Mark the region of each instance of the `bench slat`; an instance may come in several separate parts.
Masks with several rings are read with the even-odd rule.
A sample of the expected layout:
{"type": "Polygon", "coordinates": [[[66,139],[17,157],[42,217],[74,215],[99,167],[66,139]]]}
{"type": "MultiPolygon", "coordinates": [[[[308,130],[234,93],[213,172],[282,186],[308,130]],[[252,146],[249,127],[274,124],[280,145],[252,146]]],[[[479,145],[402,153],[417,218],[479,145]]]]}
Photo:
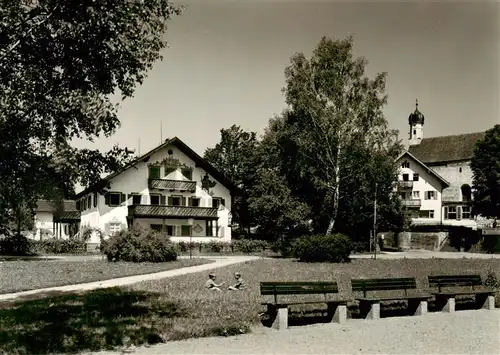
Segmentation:
{"type": "Polygon", "coordinates": [[[261,295],[288,295],[311,294],[319,294],[338,293],[338,287],[336,283],[326,282],[261,282],[260,285],[261,295]]]}
{"type": "Polygon", "coordinates": [[[415,278],[385,278],[383,279],[352,279],[351,282],[352,287],[352,291],[357,292],[363,291],[394,290],[413,289],[417,289],[415,278]]]}
{"type": "Polygon", "coordinates": [[[429,287],[449,287],[470,286],[477,286],[482,285],[482,280],[480,275],[436,275],[434,276],[428,276],[429,287]]]}

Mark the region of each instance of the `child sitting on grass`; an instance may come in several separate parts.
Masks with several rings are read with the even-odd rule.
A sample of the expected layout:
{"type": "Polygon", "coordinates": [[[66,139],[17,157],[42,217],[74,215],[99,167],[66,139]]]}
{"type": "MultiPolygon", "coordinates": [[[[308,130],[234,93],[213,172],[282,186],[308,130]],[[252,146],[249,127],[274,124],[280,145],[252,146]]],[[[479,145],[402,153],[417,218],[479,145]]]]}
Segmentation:
{"type": "Polygon", "coordinates": [[[243,290],[245,286],[244,282],[241,276],[241,273],[237,272],[236,272],[234,276],[235,276],[236,282],[237,283],[232,286],[229,286],[228,289],[232,291],[241,290],[243,290]]]}
{"type": "Polygon", "coordinates": [[[207,280],[205,284],[205,288],[209,289],[209,290],[221,292],[220,286],[224,285],[226,283],[224,282],[220,283],[222,284],[217,284],[215,283],[216,275],[212,273],[209,274],[209,279],[207,280]]]}

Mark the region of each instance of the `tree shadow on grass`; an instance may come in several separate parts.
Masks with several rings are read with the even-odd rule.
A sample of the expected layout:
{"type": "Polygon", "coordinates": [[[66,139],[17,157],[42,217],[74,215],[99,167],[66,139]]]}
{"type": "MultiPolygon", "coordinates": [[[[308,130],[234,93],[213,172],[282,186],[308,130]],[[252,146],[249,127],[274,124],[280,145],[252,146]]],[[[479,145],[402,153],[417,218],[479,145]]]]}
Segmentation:
{"type": "Polygon", "coordinates": [[[84,351],[94,351],[130,345],[151,344],[162,342],[161,332],[166,331],[158,326],[168,327],[165,319],[184,316],[184,312],[174,303],[159,300],[161,294],[137,291],[127,291],[117,288],[110,289],[102,289],[81,294],[66,295],[47,299],[30,301],[22,303],[7,303],[0,305],[0,354],[27,354],[74,353],[84,351]]]}

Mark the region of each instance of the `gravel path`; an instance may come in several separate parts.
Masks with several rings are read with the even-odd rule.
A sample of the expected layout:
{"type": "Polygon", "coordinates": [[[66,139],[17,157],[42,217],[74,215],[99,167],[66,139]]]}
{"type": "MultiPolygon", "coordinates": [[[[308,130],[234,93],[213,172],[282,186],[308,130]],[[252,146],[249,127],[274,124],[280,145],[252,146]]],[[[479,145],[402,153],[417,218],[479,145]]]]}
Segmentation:
{"type": "MultiPolygon", "coordinates": [[[[472,311],[459,311],[451,314],[443,313],[430,313],[423,317],[398,317],[386,318],[374,321],[362,320],[349,320],[345,325],[329,324],[296,327],[280,332],[261,327],[251,334],[224,338],[204,338],[173,342],[135,349],[130,353],[146,355],[181,354],[331,354],[500,354],[500,310],[489,311],[485,310],[474,310],[472,311]]],[[[99,352],[94,355],[116,355],[118,352],[99,352]]]]}

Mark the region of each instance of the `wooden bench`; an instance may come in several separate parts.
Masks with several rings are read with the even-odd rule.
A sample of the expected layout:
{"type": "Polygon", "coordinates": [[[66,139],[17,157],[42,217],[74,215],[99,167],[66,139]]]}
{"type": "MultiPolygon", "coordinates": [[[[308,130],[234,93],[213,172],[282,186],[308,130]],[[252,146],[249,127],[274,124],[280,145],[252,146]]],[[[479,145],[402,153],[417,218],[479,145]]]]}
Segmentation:
{"type": "Polygon", "coordinates": [[[438,309],[447,312],[455,312],[455,297],[459,295],[475,295],[477,308],[481,308],[493,310],[495,306],[494,296],[495,290],[484,287],[480,275],[434,275],[428,277],[429,288],[437,288],[438,292],[431,292],[435,297],[438,309]],[[449,288],[458,288],[456,287],[471,288],[468,290],[449,290],[449,288]]]}
{"type": "Polygon", "coordinates": [[[408,290],[417,290],[415,278],[381,278],[377,279],[351,279],[353,295],[357,292],[363,293],[363,297],[354,297],[359,303],[359,307],[362,318],[369,319],[380,319],[380,305],[381,301],[387,301],[408,300],[408,310],[414,315],[425,315],[427,312],[428,301],[431,297],[429,293],[415,292],[408,294],[408,290]],[[392,291],[395,290],[405,290],[403,295],[386,296],[368,295],[368,292],[387,291],[392,291]]]}
{"type": "Polygon", "coordinates": [[[267,313],[273,317],[275,317],[273,322],[272,327],[278,330],[282,330],[288,328],[288,307],[292,305],[322,303],[327,304],[329,314],[332,315],[332,322],[343,323],[347,320],[347,300],[335,300],[327,297],[328,294],[334,294],[338,293],[338,287],[336,282],[260,282],[260,291],[262,296],[270,295],[274,296],[274,302],[263,302],[262,305],[267,305],[267,313]],[[295,295],[317,295],[323,293],[324,299],[309,300],[303,301],[279,302],[278,296],[295,295]]]}

